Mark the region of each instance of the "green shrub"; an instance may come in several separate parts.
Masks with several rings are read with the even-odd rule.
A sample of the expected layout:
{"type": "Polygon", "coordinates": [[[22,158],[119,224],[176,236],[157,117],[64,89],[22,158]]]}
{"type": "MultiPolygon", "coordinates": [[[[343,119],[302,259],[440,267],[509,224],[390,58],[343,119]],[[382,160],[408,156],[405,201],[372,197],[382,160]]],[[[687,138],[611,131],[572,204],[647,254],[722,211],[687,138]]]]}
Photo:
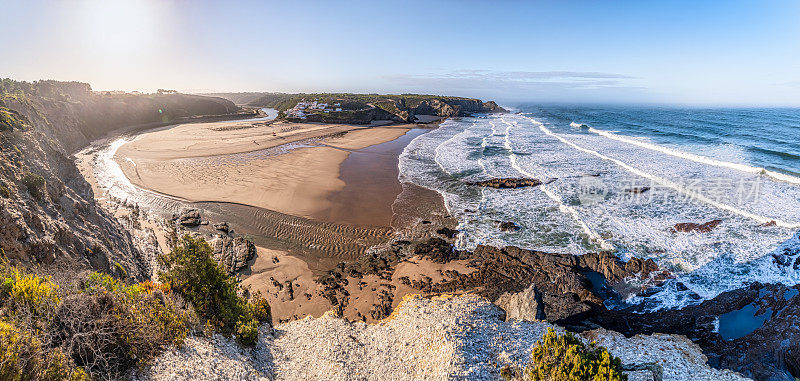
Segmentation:
{"type": "Polygon", "coordinates": [[[22,182],[27,188],[29,192],[37,201],[41,199],[44,194],[45,180],[42,176],[32,173],[25,173],[22,178],[22,182]]]}
{"type": "Polygon", "coordinates": [[[10,285],[9,295],[11,300],[19,306],[27,308],[34,313],[41,315],[46,313],[54,309],[60,301],[58,294],[58,285],[53,284],[49,278],[43,278],[35,275],[16,272],[11,276],[5,277],[3,284],[4,289],[10,285]]]}
{"type": "Polygon", "coordinates": [[[237,281],[213,260],[211,247],[201,238],[196,239],[184,234],[178,241],[174,249],[159,259],[161,264],[167,270],[159,274],[160,279],[169,284],[174,292],[180,295],[193,305],[198,315],[206,319],[206,324],[226,334],[235,332],[244,346],[256,343],[258,323],[271,323],[271,311],[267,302],[258,293],[250,303],[238,294],[239,288],[237,281]]]}
{"type": "Polygon", "coordinates": [[[3,185],[0,185],[0,196],[4,197],[5,198],[11,198],[11,192],[9,188],[3,185]]]}
{"type": "Polygon", "coordinates": [[[235,279],[227,274],[212,258],[212,249],[203,238],[195,239],[188,235],[184,235],[173,250],[160,258],[161,264],[169,270],[159,274],[160,279],[171,285],[173,291],[182,296],[193,305],[198,314],[209,321],[224,332],[232,332],[235,328],[236,324],[245,311],[246,303],[237,293],[238,289],[238,284],[235,279]]]}
{"type": "Polygon", "coordinates": [[[531,364],[524,371],[525,379],[530,380],[564,381],[571,380],[627,380],[627,376],[622,373],[621,359],[612,356],[605,347],[599,347],[592,343],[587,347],[570,332],[559,336],[551,327],[532,351],[531,364]]]}
{"type": "Polygon", "coordinates": [[[128,284],[101,273],[93,272],[76,287],[58,287],[50,278],[26,273],[10,265],[0,249],[0,348],[0,380],[89,380],[88,371],[98,378],[117,377],[154,357],[170,346],[181,344],[197,320],[191,312],[180,308],[170,294],[168,286],[147,282],[128,284]]]}
{"type": "Polygon", "coordinates": [[[252,346],[256,344],[258,339],[258,328],[259,324],[257,320],[253,319],[254,320],[246,321],[241,320],[237,323],[236,330],[236,334],[237,338],[242,345],[248,346],[252,346]]]}

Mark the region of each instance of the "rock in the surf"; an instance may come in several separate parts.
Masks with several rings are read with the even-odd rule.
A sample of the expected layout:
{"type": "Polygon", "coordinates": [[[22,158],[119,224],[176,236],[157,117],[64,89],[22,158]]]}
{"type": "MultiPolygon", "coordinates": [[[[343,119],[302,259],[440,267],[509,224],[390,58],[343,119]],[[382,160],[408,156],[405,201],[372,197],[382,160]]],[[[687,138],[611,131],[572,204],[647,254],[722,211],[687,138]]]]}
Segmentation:
{"type": "Polygon", "coordinates": [[[628,189],[627,190],[628,193],[637,194],[641,194],[646,192],[650,190],[652,188],[648,186],[644,186],[642,187],[635,187],[628,189]]]}
{"type": "Polygon", "coordinates": [[[701,347],[709,362],[719,367],[734,370],[745,376],[759,380],[774,379],[792,379],[800,376],[800,329],[796,321],[800,313],[800,286],[787,287],[781,284],[763,284],[756,282],[746,287],[722,293],[713,299],[677,310],[661,310],[645,313],[628,309],[620,310],[597,309],[598,314],[589,318],[589,325],[598,325],[628,335],[644,335],[654,333],[677,334],[686,336],[701,347]]]}
{"type": "Polygon", "coordinates": [[[515,232],[519,230],[520,230],[520,226],[513,222],[509,221],[499,221],[498,223],[498,227],[501,231],[506,232],[515,232]]]}
{"type": "Polygon", "coordinates": [[[492,179],[474,182],[468,182],[469,185],[502,189],[526,187],[537,186],[542,184],[541,180],[536,179],[526,178],[496,178],[492,179]]]}
{"type": "Polygon", "coordinates": [[[720,224],[722,223],[722,220],[716,219],[701,224],[689,222],[679,223],[675,224],[670,230],[674,233],[681,232],[687,233],[688,232],[697,232],[706,233],[710,232],[720,224]]]}

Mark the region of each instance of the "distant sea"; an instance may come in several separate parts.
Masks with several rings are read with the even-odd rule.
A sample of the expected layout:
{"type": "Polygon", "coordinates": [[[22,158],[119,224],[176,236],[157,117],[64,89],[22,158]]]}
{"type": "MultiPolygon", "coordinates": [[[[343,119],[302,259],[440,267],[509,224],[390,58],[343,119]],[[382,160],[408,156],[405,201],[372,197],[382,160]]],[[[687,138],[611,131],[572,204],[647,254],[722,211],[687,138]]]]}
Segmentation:
{"type": "Polygon", "coordinates": [[[579,255],[590,251],[610,250],[622,257],[651,258],[678,276],[653,295],[627,300],[644,310],[683,307],[755,281],[800,284],[798,232],[800,228],[800,109],[748,109],[597,106],[590,107],[522,105],[508,113],[447,120],[436,130],[418,137],[407,146],[400,159],[400,179],[438,191],[443,195],[449,211],[459,222],[458,246],[471,249],[479,244],[506,245],[579,255]],[[469,186],[466,182],[497,177],[534,177],[546,183],[538,187],[502,190],[469,186]],[[670,228],[681,222],[703,223],[714,220],[722,220],[711,232],[675,232],[670,228]],[[501,232],[497,221],[511,221],[522,227],[516,232],[501,232]]]}

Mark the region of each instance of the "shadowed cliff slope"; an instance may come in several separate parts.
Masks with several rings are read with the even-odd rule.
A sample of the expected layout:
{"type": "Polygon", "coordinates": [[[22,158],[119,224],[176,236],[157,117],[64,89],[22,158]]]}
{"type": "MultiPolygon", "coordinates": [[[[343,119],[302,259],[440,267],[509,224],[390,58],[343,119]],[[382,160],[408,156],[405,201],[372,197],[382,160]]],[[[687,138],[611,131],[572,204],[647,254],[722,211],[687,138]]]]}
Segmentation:
{"type": "Polygon", "coordinates": [[[87,268],[122,274],[119,263],[131,277],[141,278],[143,273],[129,234],[110,216],[95,204],[93,192],[70,157],[70,153],[87,145],[91,140],[130,126],[167,123],[196,115],[227,115],[241,110],[231,102],[223,99],[179,94],[134,95],[130,94],[103,94],[92,92],[89,84],[74,82],[40,81],[31,83],[2,79],[0,83],[0,248],[8,259],[17,264],[76,269],[87,268]]]}

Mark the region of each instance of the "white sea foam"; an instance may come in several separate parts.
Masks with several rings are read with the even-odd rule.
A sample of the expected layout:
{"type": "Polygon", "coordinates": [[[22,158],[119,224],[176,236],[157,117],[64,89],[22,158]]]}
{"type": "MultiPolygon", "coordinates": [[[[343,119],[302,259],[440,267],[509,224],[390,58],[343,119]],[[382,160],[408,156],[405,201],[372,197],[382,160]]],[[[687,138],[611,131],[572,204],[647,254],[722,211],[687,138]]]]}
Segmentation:
{"type": "MultiPolygon", "coordinates": [[[[546,194],[551,199],[558,204],[559,210],[572,216],[582,229],[583,231],[590,239],[599,243],[602,249],[607,250],[613,250],[614,246],[602,238],[589,227],[574,208],[564,204],[562,198],[558,196],[551,190],[547,184],[541,184],[538,188],[546,194]]],[[[512,152],[510,152],[510,161],[513,168],[523,175],[532,178],[536,178],[536,175],[525,170],[517,162],[517,155],[512,152]]],[[[501,117],[501,121],[507,125],[505,137],[505,145],[508,150],[511,151],[510,135],[512,125],[501,117]]]]}
{"type": "Polygon", "coordinates": [[[715,166],[729,168],[740,171],[755,174],[762,174],[778,180],[788,182],[794,184],[800,184],[800,178],[793,176],[765,169],[766,168],[752,166],[744,164],[722,161],[674,149],[643,141],[619,135],[610,131],[600,130],[590,127],[588,131],[605,137],[669,155],[696,162],[715,166]]]}
{"type": "Polygon", "coordinates": [[[541,123],[532,118],[527,117],[533,122],[546,134],[555,138],[575,149],[598,157],[604,160],[610,161],[636,175],[648,179],[705,203],[720,209],[737,214],[763,224],[774,222],[778,226],[790,228],[800,228],[800,223],[796,222],[774,219],[749,212],[731,205],[725,204],[712,199],[686,186],[664,178],[659,177],[636,168],[622,161],[602,154],[596,151],[585,148],[578,145],[553,132],[547,128],[541,123]]]}
{"type": "Polygon", "coordinates": [[[698,162],[583,131],[556,132],[532,118],[509,114],[447,121],[436,131],[418,137],[407,146],[400,159],[400,178],[436,190],[443,195],[449,212],[457,219],[461,233],[456,244],[461,248],[472,249],[478,244],[511,245],[555,252],[578,254],[612,246],[621,257],[651,258],[677,275],[677,281],[689,288],[670,287],[646,299],[632,299],[659,308],[680,307],[743,285],[753,280],[790,283],[799,281],[797,271],[772,259],[786,246],[800,246],[794,234],[795,221],[800,219],[798,188],[789,183],[766,179],[761,202],[742,205],[723,202],[707,196],[698,198],[681,184],[680,178],[702,179],[717,176],[735,179],[758,175],[698,162]],[[494,177],[520,176],[555,180],[540,187],[501,190],[468,186],[465,182],[494,177]],[[663,197],[651,201],[642,195],[623,199],[628,180],[666,184],[663,197]],[[583,203],[580,197],[583,174],[610,186],[608,196],[596,203],[583,203]],[[702,222],[717,218],[724,223],[709,233],[671,233],[668,228],[679,222],[702,222]],[[518,232],[500,232],[496,225],[497,220],[516,222],[524,228],[518,232]],[[762,226],[763,221],[779,221],[779,226],[762,226]]]}

